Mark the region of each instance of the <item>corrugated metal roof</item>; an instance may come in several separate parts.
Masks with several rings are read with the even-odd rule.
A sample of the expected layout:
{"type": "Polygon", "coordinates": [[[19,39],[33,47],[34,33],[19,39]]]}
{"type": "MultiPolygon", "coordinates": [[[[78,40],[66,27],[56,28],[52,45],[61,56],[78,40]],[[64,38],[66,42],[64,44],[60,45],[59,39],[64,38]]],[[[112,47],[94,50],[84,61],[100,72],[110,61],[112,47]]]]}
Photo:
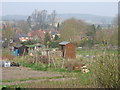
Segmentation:
{"type": "Polygon", "coordinates": [[[19,44],[14,47],[18,48],[24,46],[21,44],[19,44]]]}
{"type": "Polygon", "coordinates": [[[58,44],[63,45],[65,45],[69,43],[71,42],[69,42],[64,41],[58,44]]]}

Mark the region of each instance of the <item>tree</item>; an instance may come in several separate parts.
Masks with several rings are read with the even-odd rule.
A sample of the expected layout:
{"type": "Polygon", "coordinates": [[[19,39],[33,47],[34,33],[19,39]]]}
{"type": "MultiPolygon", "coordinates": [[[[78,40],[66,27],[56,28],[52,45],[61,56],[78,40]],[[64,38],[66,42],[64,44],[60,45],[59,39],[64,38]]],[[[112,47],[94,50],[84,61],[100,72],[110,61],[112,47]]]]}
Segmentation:
{"type": "Polygon", "coordinates": [[[47,32],[46,32],[44,40],[44,43],[47,48],[50,47],[51,43],[51,41],[50,34],[47,32]]]}
{"type": "Polygon", "coordinates": [[[56,15],[55,9],[50,15],[49,13],[48,15],[47,10],[43,10],[41,11],[35,10],[32,14],[32,15],[28,17],[27,21],[32,30],[45,29],[47,29],[50,25],[51,24],[52,24],[52,28],[53,27],[56,15]]]}
{"type": "Polygon", "coordinates": [[[95,37],[96,41],[94,42],[101,44],[108,45],[108,44],[117,45],[118,43],[118,30],[114,28],[110,28],[112,29],[104,29],[96,32],[96,39],[95,37]],[[105,44],[105,43],[106,43],[107,44],[105,44]]]}
{"type": "Polygon", "coordinates": [[[28,24],[30,28],[32,28],[31,24],[32,26],[32,20],[30,15],[27,19],[28,24]]]}
{"type": "Polygon", "coordinates": [[[87,33],[85,34],[88,36],[94,37],[95,32],[96,34],[96,29],[94,24],[92,25],[91,25],[87,33]]]}
{"type": "Polygon", "coordinates": [[[21,42],[21,44],[26,45],[30,45],[37,44],[39,42],[35,40],[28,40],[30,41],[21,42]]]}
{"type": "Polygon", "coordinates": [[[59,30],[60,26],[59,22],[57,25],[57,30],[59,30]]]}
{"type": "Polygon", "coordinates": [[[87,33],[86,34],[89,38],[90,36],[90,41],[94,44],[95,36],[96,32],[96,28],[94,24],[92,25],[90,25],[90,27],[87,33]],[[93,41],[91,41],[91,40],[92,40],[93,41]]]}
{"type": "Polygon", "coordinates": [[[11,38],[12,39],[14,35],[14,30],[12,26],[13,25],[7,22],[5,27],[3,28],[2,33],[2,37],[6,38],[7,43],[9,44],[11,38]]]}
{"type": "Polygon", "coordinates": [[[71,18],[63,22],[63,24],[61,26],[60,31],[61,39],[65,41],[67,41],[76,42],[80,40],[79,38],[80,36],[80,32],[84,33],[82,35],[86,33],[88,30],[89,25],[88,25],[84,22],[80,20],[78,20],[74,18],[71,18]]]}
{"type": "Polygon", "coordinates": [[[56,16],[56,11],[54,9],[53,11],[50,16],[51,16],[51,20],[50,20],[52,24],[52,27],[54,27],[55,20],[56,16]]]}
{"type": "Polygon", "coordinates": [[[56,34],[54,40],[58,40],[59,38],[58,34],[57,36],[56,34]]]}
{"type": "Polygon", "coordinates": [[[27,22],[23,20],[22,20],[18,22],[18,26],[22,31],[23,33],[27,34],[30,30],[30,28],[28,22],[27,22]]]}
{"type": "Polygon", "coordinates": [[[100,25],[98,25],[96,29],[97,30],[101,30],[102,29],[100,25]]]}

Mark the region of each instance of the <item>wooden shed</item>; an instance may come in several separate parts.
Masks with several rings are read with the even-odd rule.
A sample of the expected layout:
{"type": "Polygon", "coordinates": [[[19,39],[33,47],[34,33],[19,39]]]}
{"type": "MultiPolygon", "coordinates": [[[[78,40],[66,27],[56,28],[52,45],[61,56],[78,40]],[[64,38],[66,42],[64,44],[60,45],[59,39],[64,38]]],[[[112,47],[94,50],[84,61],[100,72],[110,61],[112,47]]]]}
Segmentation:
{"type": "Polygon", "coordinates": [[[62,52],[62,57],[72,59],[76,58],[76,48],[74,44],[73,43],[64,41],[64,42],[59,43],[59,48],[62,52]]]}

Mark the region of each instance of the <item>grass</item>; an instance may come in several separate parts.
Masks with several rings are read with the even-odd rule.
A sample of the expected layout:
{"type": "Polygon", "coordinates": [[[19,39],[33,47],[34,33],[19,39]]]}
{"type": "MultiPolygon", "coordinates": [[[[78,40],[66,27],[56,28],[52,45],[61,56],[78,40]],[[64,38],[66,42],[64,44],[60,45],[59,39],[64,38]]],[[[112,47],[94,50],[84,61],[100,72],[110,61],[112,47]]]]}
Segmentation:
{"type": "MultiPolygon", "coordinates": [[[[24,83],[16,85],[7,85],[7,88],[18,88],[16,87],[25,88],[78,88],[76,87],[80,88],[85,87],[91,87],[89,86],[90,84],[90,77],[91,73],[84,74],[80,72],[78,73],[72,72],[70,73],[66,72],[65,74],[69,75],[66,77],[74,78],[78,78],[74,80],[57,81],[53,81],[55,80],[49,81],[52,79],[58,79],[63,78],[63,76],[51,77],[44,77],[41,79],[48,79],[43,81],[37,82],[31,83],[33,82],[29,83],[24,83]]],[[[38,78],[35,79],[31,78],[29,80],[38,80],[38,78]]],[[[23,79],[22,81],[28,80],[29,79],[23,79]]]]}
{"type": "Polygon", "coordinates": [[[57,69],[53,68],[48,68],[48,71],[53,72],[69,72],[67,69],[63,68],[55,68],[57,69]]]}
{"type": "Polygon", "coordinates": [[[38,82],[32,83],[27,83],[16,85],[7,86],[9,89],[9,87],[12,88],[20,87],[21,88],[85,88],[86,87],[86,88],[91,86],[87,85],[89,86],[86,86],[81,85],[79,81],[70,80],[68,81],[63,81],[65,82],[61,81],[51,81],[47,80],[45,81],[38,82]]]}
{"type": "MultiPolygon", "coordinates": [[[[48,88],[52,87],[62,88],[80,88],[84,87],[84,88],[88,87],[92,88],[90,87],[117,87],[118,83],[116,82],[118,77],[116,73],[118,72],[116,67],[117,63],[117,57],[118,51],[116,50],[78,50],[76,51],[77,55],[81,55],[83,56],[87,55],[96,56],[93,58],[89,58],[81,57],[77,58],[81,63],[85,63],[90,71],[89,73],[83,74],[82,72],[78,71],[73,71],[69,72],[67,69],[58,67],[55,70],[54,65],[48,68],[48,65],[39,63],[37,64],[31,64],[27,62],[27,58],[29,58],[30,57],[26,57],[20,58],[22,57],[16,57],[18,58],[14,59],[15,61],[20,63],[23,66],[32,68],[34,70],[46,71],[53,72],[57,72],[61,74],[66,77],[73,78],[77,78],[76,80],[72,80],[61,82],[63,81],[49,81],[49,79],[54,79],[61,78],[63,77],[47,77],[48,80],[43,81],[34,83],[23,83],[23,84],[8,86],[11,87],[21,87],[34,88],[44,87],[48,88]],[[105,63],[100,63],[103,62],[105,63]],[[115,76],[116,78],[113,77],[115,76]],[[107,79],[106,77],[107,75],[107,79]],[[111,75],[113,76],[110,76],[111,75]]],[[[20,81],[33,80],[37,80],[42,78],[29,78],[27,79],[20,79],[20,81]]],[[[42,79],[45,79],[43,76],[42,79]]],[[[7,80],[6,82],[8,82],[7,80]]]]}
{"type": "Polygon", "coordinates": [[[25,63],[20,63],[21,65],[25,67],[29,67],[33,69],[34,70],[36,70],[47,71],[47,67],[48,69],[47,65],[37,64],[38,65],[25,63]]]}
{"type": "MultiPolygon", "coordinates": [[[[93,55],[98,54],[103,52],[105,50],[98,49],[94,49],[88,50],[80,49],[82,50],[77,50],[76,53],[78,55],[84,55],[82,56],[87,55],[93,55]]],[[[118,54],[118,51],[116,50],[106,50],[106,53],[109,54],[114,54],[112,53],[117,54],[118,54]]]]}
{"type": "Polygon", "coordinates": [[[78,55],[93,55],[93,50],[86,50],[80,49],[82,50],[77,50],[76,53],[78,55]]]}
{"type": "Polygon", "coordinates": [[[54,79],[63,78],[63,76],[56,76],[54,77],[44,77],[32,78],[28,78],[20,79],[8,80],[4,80],[1,82],[9,82],[22,81],[35,80],[48,79],[54,79]]]}

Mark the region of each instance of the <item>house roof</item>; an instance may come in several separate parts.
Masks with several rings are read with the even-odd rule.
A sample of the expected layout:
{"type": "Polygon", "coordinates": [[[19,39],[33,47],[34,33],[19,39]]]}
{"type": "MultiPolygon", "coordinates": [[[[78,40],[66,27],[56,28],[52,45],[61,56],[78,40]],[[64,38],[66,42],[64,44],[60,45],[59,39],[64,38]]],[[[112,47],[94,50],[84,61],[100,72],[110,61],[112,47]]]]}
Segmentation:
{"type": "Polygon", "coordinates": [[[32,37],[38,35],[36,36],[44,37],[45,35],[45,30],[36,30],[34,31],[30,31],[32,32],[28,33],[28,36],[32,37]]]}
{"type": "Polygon", "coordinates": [[[57,30],[52,30],[49,32],[53,35],[55,35],[59,33],[57,30]]]}
{"type": "Polygon", "coordinates": [[[29,36],[25,34],[21,34],[20,37],[27,37],[29,36]]]}
{"type": "Polygon", "coordinates": [[[58,44],[63,45],[65,45],[71,42],[64,41],[58,44]]]}

